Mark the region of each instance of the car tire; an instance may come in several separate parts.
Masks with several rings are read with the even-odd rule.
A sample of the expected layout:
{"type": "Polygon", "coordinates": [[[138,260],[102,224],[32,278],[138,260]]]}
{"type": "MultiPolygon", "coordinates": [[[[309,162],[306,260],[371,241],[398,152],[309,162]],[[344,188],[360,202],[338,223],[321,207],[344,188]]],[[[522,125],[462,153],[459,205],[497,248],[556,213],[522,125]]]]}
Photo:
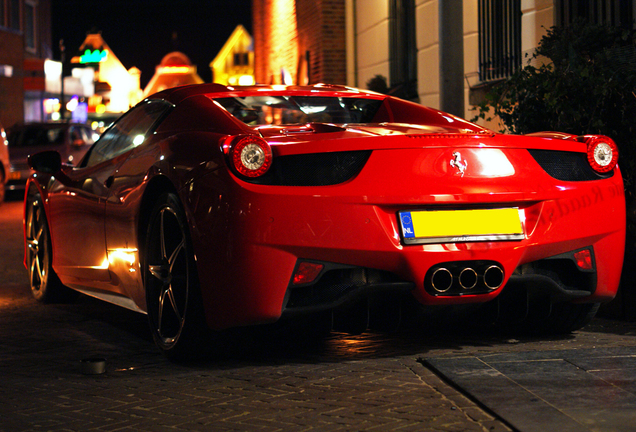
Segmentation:
{"type": "Polygon", "coordinates": [[[202,352],[202,343],[207,336],[207,327],[205,322],[195,261],[187,223],[184,212],[177,196],[173,194],[164,194],[157,201],[151,213],[147,228],[143,257],[144,281],[149,323],[153,338],[157,346],[170,360],[177,361],[189,359],[202,352]]]}
{"type": "Polygon", "coordinates": [[[63,285],[52,267],[52,250],[50,234],[48,225],[40,194],[34,194],[28,198],[25,219],[25,226],[27,253],[26,262],[29,276],[32,295],[37,300],[44,303],[59,303],[72,301],[78,296],[77,292],[63,285]]]}

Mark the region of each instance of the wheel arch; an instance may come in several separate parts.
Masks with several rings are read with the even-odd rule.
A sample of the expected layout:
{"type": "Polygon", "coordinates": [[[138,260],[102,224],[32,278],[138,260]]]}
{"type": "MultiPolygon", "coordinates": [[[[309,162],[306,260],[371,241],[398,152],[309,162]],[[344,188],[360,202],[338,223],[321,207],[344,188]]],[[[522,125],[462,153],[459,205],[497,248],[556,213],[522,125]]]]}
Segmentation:
{"type": "Polygon", "coordinates": [[[146,187],[143,195],[139,209],[139,214],[137,234],[138,238],[137,240],[140,259],[143,259],[143,251],[145,250],[146,234],[148,223],[155,203],[163,193],[174,193],[178,195],[177,190],[173,183],[166,176],[160,175],[152,178],[146,187]]]}

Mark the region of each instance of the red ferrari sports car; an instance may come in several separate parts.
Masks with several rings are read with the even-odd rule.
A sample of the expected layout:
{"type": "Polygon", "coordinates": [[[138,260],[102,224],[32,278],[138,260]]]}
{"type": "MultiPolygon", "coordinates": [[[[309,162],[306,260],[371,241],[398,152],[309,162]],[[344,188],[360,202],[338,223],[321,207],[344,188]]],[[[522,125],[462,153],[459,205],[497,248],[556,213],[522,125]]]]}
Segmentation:
{"type": "Polygon", "coordinates": [[[282,318],[355,309],[365,312],[344,314],[362,319],[362,326],[392,306],[392,299],[411,298],[423,305],[489,304],[512,326],[539,332],[570,332],[583,326],[594,316],[599,304],[615,297],[621,272],[625,234],[625,203],[616,144],[605,136],[576,136],[553,132],[521,136],[501,135],[446,113],[392,97],[340,86],[322,85],[302,87],[262,86],[238,87],[205,84],[168,89],[147,98],[115,122],[76,166],[62,164],[58,154],[51,151],[30,155],[30,165],[38,172],[29,180],[25,200],[25,262],[36,299],[53,302],[75,290],[147,314],[156,344],[169,356],[180,356],[196,349],[206,331],[274,322],[282,318]]]}

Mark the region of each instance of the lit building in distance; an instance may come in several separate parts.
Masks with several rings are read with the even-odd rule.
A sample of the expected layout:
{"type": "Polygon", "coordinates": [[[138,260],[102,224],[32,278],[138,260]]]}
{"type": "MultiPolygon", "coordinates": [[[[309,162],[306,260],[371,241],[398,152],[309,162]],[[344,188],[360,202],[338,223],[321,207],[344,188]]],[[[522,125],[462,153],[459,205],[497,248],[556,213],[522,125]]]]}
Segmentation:
{"type": "Polygon", "coordinates": [[[135,66],[128,71],[115,55],[102,37],[101,32],[96,33],[89,33],[79,50],[80,54],[71,59],[71,63],[75,64],[80,67],[92,67],[95,71],[95,86],[94,95],[89,99],[88,111],[100,114],[105,112],[112,113],[120,113],[124,112],[141,100],[140,79],[141,72],[135,66]]]}
{"type": "Polygon", "coordinates": [[[192,65],[190,60],[185,54],[175,51],[164,56],[161,62],[156,68],[155,73],[145,88],[143,92],[144,97],[166,89],[183,85],[204,83],[197,73],[196,65],[192,65]]]}
{"type": "Polygon", "coordinates": [[[255,81],[254,78],[254,54],[252,37],[242,25],[238,25],[210,65],[212,72],[212,81],[224,85],[253,85],[255,81]]]}

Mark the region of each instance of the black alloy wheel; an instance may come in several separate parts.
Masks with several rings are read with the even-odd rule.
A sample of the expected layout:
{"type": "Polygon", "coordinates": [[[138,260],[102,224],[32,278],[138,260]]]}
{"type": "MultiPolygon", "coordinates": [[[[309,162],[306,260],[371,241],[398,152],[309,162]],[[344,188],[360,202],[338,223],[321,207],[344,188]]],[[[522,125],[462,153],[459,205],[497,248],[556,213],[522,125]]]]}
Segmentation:
{"type": "Polygon", "coordinates": [[[27,253],[27,267],[29,276],[31,291],[35,299],[44,303],[63,302],[72,300],[77,296],[76,292],[64,286],[59,279],[52,267],[52,250],[49,230],[40,194],[33,194],[28,200],[28,204],[26,208],[25,225],[27,253]]]}
{"type": "Polygon", "coordinates": [[[190,357],[204,330],[205,324],[203,318],[195,264],[185,216],[178,199],[175,194],[165,194],[160,197],[151,214],[147,231],[143,265],[148,317],[153,338],[158,347],[171,359],[178,360],[190,357]]]}

